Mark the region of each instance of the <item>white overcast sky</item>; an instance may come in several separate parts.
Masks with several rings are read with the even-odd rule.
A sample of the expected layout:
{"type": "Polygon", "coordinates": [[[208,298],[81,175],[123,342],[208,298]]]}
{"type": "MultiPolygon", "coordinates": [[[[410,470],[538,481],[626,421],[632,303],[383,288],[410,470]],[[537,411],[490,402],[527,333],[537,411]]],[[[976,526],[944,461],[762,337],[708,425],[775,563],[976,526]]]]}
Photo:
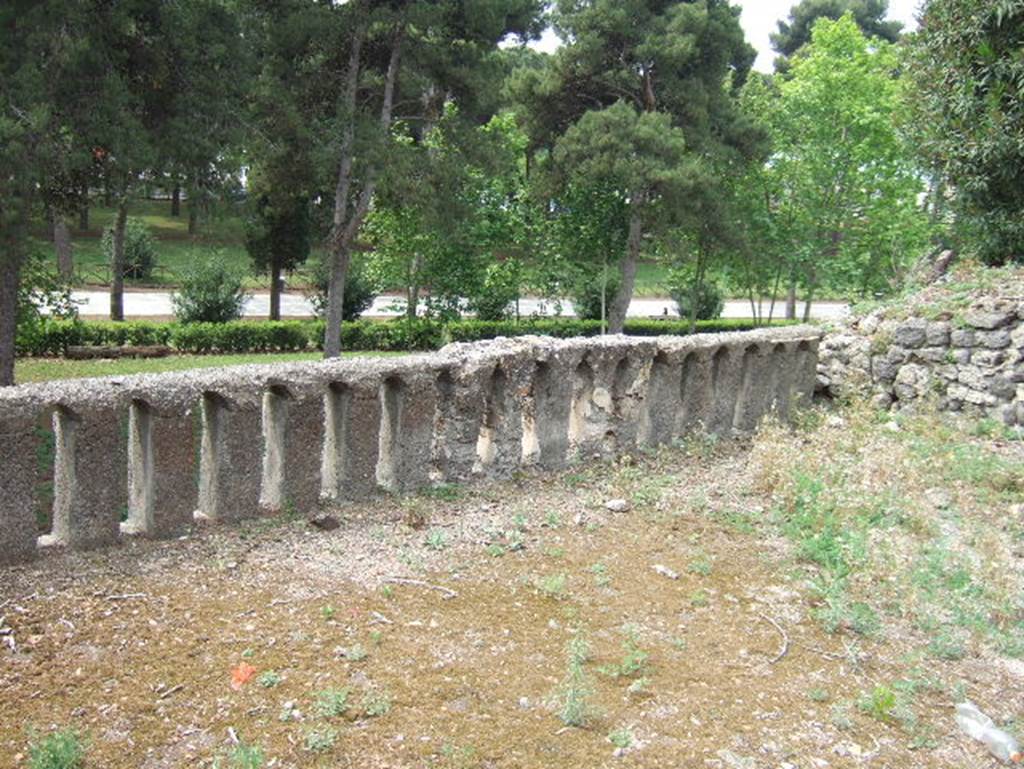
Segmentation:
{"type": "MultiPolygon", "coordinates": [[[[760,53],[754,67],[761,71],[770,72],[775,55],[770,46],[769,34],[776,30],[778,20],[788,18],[789,12],[796,0],[733,0],[733,3],[742,7],[741,23],[744,28],[747,39],[760,53]]],[[[915,14],[921,0],[890,0],[888,18],[903,22],[907,31],[916,28],[915,14]]],[[[549,29],[535,47],[541,50],[550,51],[557,47],[558,39],[549,29]]]]}

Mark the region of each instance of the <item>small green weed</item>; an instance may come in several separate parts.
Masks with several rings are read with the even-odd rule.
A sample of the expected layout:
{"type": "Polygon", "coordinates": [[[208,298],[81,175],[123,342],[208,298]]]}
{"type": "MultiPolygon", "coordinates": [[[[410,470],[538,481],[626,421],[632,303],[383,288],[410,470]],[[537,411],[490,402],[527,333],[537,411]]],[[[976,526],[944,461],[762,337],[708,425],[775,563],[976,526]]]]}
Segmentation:
{"type": "Polygon", "coordinates": [[[361,701],[361,709],[364,715],[369,718],[382,716],[388,713],[391,708],[391,702],[389,694],[386,691],[378,689],[374,689],[365,693],[361,701]]]}
{"type": "Polygon", "coordinates": [[[447,546],[447,535],[442,529],[432,529],[426,534],[425,544],[431,549],[439,552],[444,550],[447,546]]]}
{"type": "Polygon", "coordinates": [[[608,740],[616,747],[622,749],[627,749],[633,745],[635,739],[630,729],[623,727],[612,731],[608,735],[608,740]]]}
{"type": "Polygon", "coordinates": [[[625,654],[621,662],[615,665],[605,666],[598,670],[602,673],[616,678],[642,675],[647,669],[649,654],[640,649],[636,631],[634,628],[627,628],[627,636],[622,645],[625,654]]]}
{"type": "Polygon", "coordinates": [[[883,723],[891,723],[894,719],[894,711],[898,705],[897,693],[890,687],[880,683],[869,693],[865,693],[857,701],[858,709],[863,713],[883,723]]]}
{"type": "Polygon", "coordinates": [[[705,554],[700,552],[689,564],[687,570],[691,573],[706,577],[710,575],[712,571],[712,560],[705,554]]]}
{"type": "Polygon", "coordinates": [[[360,662],[364,660],[368,657],[368,652],[361,644],[356,643],[344,651],[344,657],[351,662],[360,662]]]}
{"type": "Polygon", "coordinates": [[[578,631],[568,644],[568,668],[566,676],[553,697],[560,718],[565,725],[579,728],[585,726],[597,713],[589,701],[593,694],[592,686],[584,666],[590,655],[590,647],[584,636],[578,631]]]}
{"type": "Polygon", "coordinates": [[[808,696],[812,701],[822,703],[829,701],[829,693],[824,687],[814,687],[808,691],[808,696]]]}
{"type": "Polygon", "coordinates": [[[560,600],[565,598],[567,594],[568,577],[563,573],[535,579],[535,586],[537,590],[547,597],[560,600]]]}
{"type": "Polygon", "coordinates": [[[84,765],[86,747],[83,739],[78,732],[71,729],[63,729],[41,737],[33,736],[30,741],[29,750],[29,769],[81,769],[84,765]]]}
{"type": "Polygon", "coordinates": [[[213,769],[262,769],[265,763],[265,753],[259,745],[250,745],[241,741],[221,756],[214,760],[213,769]]]}
{"type": "Polygon", "coordinates": [[[338,736],[338,732],[335,728],[327,726],[318,726],[310,729],[305,733],[304,746],[307,751],[317,753],[325,753],[331,750],[337,742],[338,736]]]}
{"type": "Polygon", "coordinates": [[[343,715],[347,708],[350,691],[347,687],[338,689],[329,689],[318,692],[316,697],[315,712],[320,716],[326,718],[333,718],[343,715]]]}
{"type": "Polygon", "coordinates": [[[710,603],[710,597],[706,590],[699,589],[690,594],[690,605],[696,608],[702,608],[707,607],[710,603]]]}
{"type": "Polygon", "coordinates": [[[257,679],[257,683],[264,688],[273,688],[280,684],[282,677],[276,671],[268,670],[260,674],[257,679]]]}
{"type": "Polygon", "coordinates": [[[325,621],[329,621],[333,620],[337,614],[336,609],[332,606],[328,605],[321,608],[321,615],[325,621]]]}

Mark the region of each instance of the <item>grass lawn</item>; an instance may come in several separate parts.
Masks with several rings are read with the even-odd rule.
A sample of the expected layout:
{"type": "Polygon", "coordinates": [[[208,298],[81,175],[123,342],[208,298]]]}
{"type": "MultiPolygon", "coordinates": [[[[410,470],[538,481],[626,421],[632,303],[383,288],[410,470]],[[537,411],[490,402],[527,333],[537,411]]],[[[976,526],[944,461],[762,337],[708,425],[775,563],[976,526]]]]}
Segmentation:
{"type": "MultiPolygon", "coordinates": [[[[221,203],[209,218],[201,218],[196,236],[188,235],[188,215],[186,203],[182,203],[182,216],[172,217],[170,200],[133,200],[129,206],[129,216],[142,219],[149,228],[157,242],[157,267],[151,279],[140,285],[130,280],[127,285],[168,286],[178,285],[182,275],[196,255],[219,252],[227,264],[248,274],[253,268],[244,245],[244,223],[235,204],[221,203]]],[[[113,222],[116,210],[94,205],[89,211],[89,230],[77,230],[77,219],[69,218],[73,238],[75,263],[80,282],[95,285],[109,285],[109,265],[100,248],[102,231],[113,222]]],[[[265,275],[250,275],[246,282],[249,289],[268,289],[270,279],[265,275]]],[[[301,269],[292,283],[296,285],[309,280],[301,269]]],[[[39,243],[42,249],[53,248],[47,243],[39,243]]]]}
{"type": "MultiPolygon", "coordinates": [[[[322,358],[322,353],[316,352],[296,353],[212,355],[176,355],[163,358],[145,359],[91,360],[86,361],[68,360],[60,358],[26,358],[17,360],[15,366],[15,381],[19,384],[65,379],[163,372],[253,364],[267,364],[318,360],[322,358]]],[[[360,352],[356,353],[343,353],[344,357],[399,355],[404,353],[360,352]]]]}
{"type": "Polygon", "coordinates": [[[1021,444],[979,435],[941,416],[879,414],[861,402],[838,411],[803,414],[796,429],[769,424],[749,442],[721,442],[695,435],[681,445],[607,461],[590,460],[559,474],[526,472],[509,482],[437,487],[420,494],[364,500],[328,509],[340,526],[323,532],[296,514],[269,515],[222,526],[198,524],[192,537],[168,542],[135,541],[94,553],[50,553],[35,565],[0,571],[16,653],[0,643],[0,754],[25,767],[30,742],[59,727],[61,739],[81,746],[94,767],[391,767],[395,769],[574,769],[582,767],[796,767],[958,769],[997,766],[953,721],[952,704],[969,697],[1003,727],[1021,733],[1024,631],[1020,621],[1024,522],[1012,509],[1024,501],[1021,444]],[[605,506],[608,499],[627,499],[631,509],[613,514],[605,506]]]}

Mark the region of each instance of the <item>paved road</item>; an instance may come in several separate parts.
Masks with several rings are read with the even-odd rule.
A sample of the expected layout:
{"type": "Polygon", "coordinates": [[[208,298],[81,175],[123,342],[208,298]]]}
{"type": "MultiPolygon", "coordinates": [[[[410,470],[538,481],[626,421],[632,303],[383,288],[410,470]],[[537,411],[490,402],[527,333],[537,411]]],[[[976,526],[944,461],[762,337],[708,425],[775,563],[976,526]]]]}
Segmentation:
{"type": "MultiPolygon", "coordinates": [[[[160,291],[134,291],[125,293],[124,301],[126,317],[173,316],[170,292],[160,291]]],[[[71,296],[79,305],[79,313],[84,316],[109,316],[109,293],[96,290],[75,290],[71,296]]],[[[672,316],[676,310],[671,300],[639,298],[632,301],[628,313],[630,317],[662,316],[666,311],[672,316]]],[[[302,293],[288,293],[282,296],[281,309],[282,317],[296,318],[313,316],[312,306],[302,293]]],[[[403,301],[399,296],[379,296],[365,315],[369,317],[393,317],[401,314],[403,301]]],[[[845,316],[850,308],[844,302],[819,302],[812,306],[812,318],[818,320],[837,319],[845,316]]],[[[256,293],[247,300],[244,310],[245,317],[266,317],[269,313],[269,293],[256,293]]],[[[531,298],[520,300],[520,315],[525,316],[536,314],[556,314],[553,302],[531,298]]],[[[749,318],[751,314],[749,301],[731,300],[726,302],[722,318],[749,318]]],[[[562,313],[572,314],[572,304],[567,300],[562,302],[562,313]]],[[[784,306],[776,304],[775,317],[781,316],[784,306]]],[[[763,312],[767,315],[767,302],[763,312]]]]}

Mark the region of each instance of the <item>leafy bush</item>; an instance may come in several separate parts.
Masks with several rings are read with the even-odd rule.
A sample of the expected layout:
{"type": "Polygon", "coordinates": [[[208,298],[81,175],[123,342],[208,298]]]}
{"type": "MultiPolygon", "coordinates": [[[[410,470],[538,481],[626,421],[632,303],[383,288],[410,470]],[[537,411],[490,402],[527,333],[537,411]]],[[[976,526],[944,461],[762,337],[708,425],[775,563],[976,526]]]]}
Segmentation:
{"type": "Polygon", "coordinates": [[[45,268],[42,254],[33,251],[29,256],[24,266],[16,300],[16,333],[15,346],[16,354],[25,354],[40,345],[45,345],[48,340],[48,328],[54,318],[77,318],[77,306],[72,302],[70,287],[62,284],[45,268]]]}
{"type": "Polygon", "coordinates": [[[489,265],[479,295],[470,298],[469,307],[479,320],[498,321],[508,318],[510,309],[520,294],[520,281],[519,266],[513,259],[489,265]]]}
{"type": "Polygon", "coordinates": [[[310,325],[297,321],[273,321],[251,322],[236,321],[224,323],[193,323],[176,325],[171,332],[171,344],[182,352],[201,354],[214,353],[256,353],[305,351],[310,345],[310,325]]]}
{"type": "Polygon", "coordinates": [[[200,322],[223,323],[239,319],[247,296],[243,290],[243,275],[227,266],[222,255],[215,253],[211,257],[198,259],[184,277],[180,291],[171,296],[175,315],[181,323],[196,323],[200,322]]]}
{"type": "MultiPolygon", "coordinates": [[[[370,273],[363,259],[356,257],[351,260],[346,278],[342,309],[342,321],[355,321],[369,308],[380,291],[379,285],[370,273]]],[[[313,270],[313,290],[308,296],[317,316],[322,318],[326,315],[328,304],[329,276],[329,266],[323,258],[316,260],[313,270]]]]}
{"type": "MultiPolygon", "coordinates": [[[[695,278],[691,270],[672,270],[669,275],[667,283],[670,295],[676,305],[678,315],[682,318],[690,318],[693,307],[695,278]]],[[[714,281],[704,280],[698,288],[696,296],[696,320],[709,320],[719,318],[724,308],[724,297],[720,286],[714,281]]]]}
{"type": "Polygon", "coordinates": [[[576,316],[583,320],[600,320],[602,316],[602,288],[605,287],[605,317],[607,317],[609,307],[618,290],[619,284],[618,271],[610,268],[607,272],[607,281],[604,280],[604,271],[600,271],[595,275],[581,279],[572,290],[571,296],[576,316]]]}
{"type": "MultiPolygon", "coordinates": [[[[124,239],[125,277],[140,280],[149,279],[156,264],[156,242],[145,223],[141,219],[130,217],[126,221],[124,239]]],[[[104,230],[101,240],[101,250],[108,264],[112,263],[114,248],[114,227],[113,223],[104,230]]]]}

